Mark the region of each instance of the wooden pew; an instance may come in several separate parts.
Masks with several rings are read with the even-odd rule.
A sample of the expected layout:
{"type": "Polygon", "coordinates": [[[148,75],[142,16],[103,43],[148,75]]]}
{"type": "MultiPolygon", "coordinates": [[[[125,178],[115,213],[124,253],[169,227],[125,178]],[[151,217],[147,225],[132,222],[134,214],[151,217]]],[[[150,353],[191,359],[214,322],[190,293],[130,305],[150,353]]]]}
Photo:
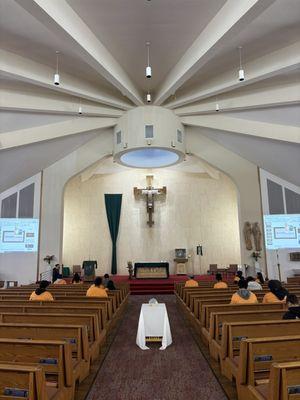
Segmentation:
{"type": "Polygon", "coordinates": [[[205,319],[203,324],[203,328],[210,332],[211,326],[212,322],[212,329],[215,330],[215,317],[217,314],[225,312],[226,313],[244,312],[265,311],[277,310],[286,311],[286,305],[282,303],[266,304],[259,303],[257,304],[241,304],[243,305],[235,304],[222,304],[204,305],[202,311],[205,316],[205,319]],[[214,317],[212,320],[211,314],[214,313],[214,317]]]}
{"type": "Polygon", "coordinates": [[[222,329],[222,333],[220,357],[221,368],[222,374],[231,380],[232,378],[237,376],[240,344],[243,339],[254,338],[289,336],[298,335],[300,331],[300,320],[282,320],[280,321],[262,321],[242,322],[224,323],[222,329]]]}
{"type": "Polygon", "coordinates": [[[300,383],[300,361],[293,361],[295,362],[274,363],[271,368],[269,384],[267,385],[260,385],[256,387],[249,387],[249,391],[251,396],[248,400],[300,400],[300,395],[299,391],[300,383]]]}
{"type": "Polygon", "coordinates": [[[0,364],[11,363],[14,365],[29,365],[43,368],[47,386],[52,388],[56,399],[72,400],[74,397],[75,385],[75,381],[73,373],[71,348],[69,343],[62,341],[23,340],[13,339],[0,339],[0,364]]]}
{"type": "Polygon", "coordinates": [[[76,309],[72,306],[62,306],[58,307],[53,305],[52,303],[38,302],[32,303],[24,305],[2,305],[0,302],[0,313],[40,313],[42,312],[46,314],[52,313],[59,314],[92,314],[97,316],[99,324],[99,331],[105,330],[106,320],[104,317],[104,311],[106,311],[106,308],[103,309],[96,307],[77,306],[76,309]]]}
{"type": "Polygon", "coordinates": [[[0,305],[37,305],[51,307],[55,307],[59,308],[62,306],[70,306],[75,309],[82,306],[86,305],[87,307],[92,306],[97,306],[103,304],[105,304],[107,315],[107,322],[106,326],[108,330],[109,326],[113,316],[112,312],[111,303],[107,301],[97,298],[89,298],[89,301],[83,302],[77,298],[77,300],[71,300],[67,299],[61,300],[56,300],[49,302],[29,301],[28,298],[22,299],[16,297],[14,298],[8,298],[0,300],[0,305]]]}
{"type": "Polygon", "coordinates": [[[79,325],[86,326],[87,328],[89,344],[89,354],[92,362],[98,357],[100,350],[100,341],[102,344],[105,340],[105,335],[103,338],[103,332],[100,333],[98,328],[99,324],[98,320],[96,315],[68,314],[56,314],[34,313],[0,313],[0,323],[22,323],[37,324],[62,325],[68,326],[69,325],[79,325]]]}
{"type": "Polygon", "coordinates": [[[211,313],[211,321],[209,329],[210,329],[208,336],[210,354],[213,359],[218,360],[220,357],[221,345],[222,331],[222,327],[224,323],[238,322],[263,321],[271,320],[273,321],[277,320],[281,321],[283,316],[286,311],[282,309],[276,310],[269,310],[263,306],[260,310],[245,311],[233,312],[211,313]]]}
{"type": "Polygon", "coordinates": [[[237,377],[236,382],[239,400],[248,399],[251,395],[251,389],[248,387],[255,387],[258,392],[260,391],[259,387],[261,384],[264,391],[266,386],[269,382],[270,372],[271,367],[274,362],[278,363],[294,361],[300,361],[300,335],[296,336],[270,337],[266,338],[248,339],[242,341],[241,343],[237,377]]]}
{"type": "Polygon", "coordinates": [[[49,391],[47,392],[45,377],[43,370],[37,367],[22,365],[0,364],[0,400],[8,400],[19,399],[22,394],[22,398],[30,400],[52,400],[53,396],[49,397],[49,391]],[[17,398],[14,394],[18,394],[17,398]]]}
{"type": "Polygon", "coordinates": [[[73,361],[74,378],[80,382],[87,377],[90,369],[90,362],[87,327],[86,326],[72,325],[67,326],[61,325],[31,324],[9,323],[0,323],[0,338],[26,339],[45,340],[56,340],[67,341],[71,345],[73,361]]]}

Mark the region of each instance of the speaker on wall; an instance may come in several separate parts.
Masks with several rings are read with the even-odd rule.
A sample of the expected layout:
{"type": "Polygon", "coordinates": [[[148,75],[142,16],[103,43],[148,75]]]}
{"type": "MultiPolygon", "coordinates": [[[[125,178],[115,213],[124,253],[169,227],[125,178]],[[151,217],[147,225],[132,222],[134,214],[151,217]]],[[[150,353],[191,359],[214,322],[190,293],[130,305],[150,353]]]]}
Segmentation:
{"type": "Polygon", "coordinates": [[[198,245],[196,248],[197,255],[203,256],[203,250],[202,245],[198,245]]]}

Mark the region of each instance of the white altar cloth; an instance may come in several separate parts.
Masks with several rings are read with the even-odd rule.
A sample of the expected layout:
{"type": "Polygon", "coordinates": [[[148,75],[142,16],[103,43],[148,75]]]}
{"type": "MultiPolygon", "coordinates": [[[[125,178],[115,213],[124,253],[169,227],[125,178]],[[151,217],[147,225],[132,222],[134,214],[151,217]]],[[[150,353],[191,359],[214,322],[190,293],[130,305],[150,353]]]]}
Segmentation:
{"type": "Polygon", "coordinates": [[[172,343],[172,339],[168,315],[166,307],[164,303],[159,303],[157,304],[142,304],[139,320],[136,340],[136,344],[143,350],[149,349],[146,345],[146,337],[151,336],[157,337],[160,336],[162,337],[162,345],[159,350],[164,350],[172,343]]]}

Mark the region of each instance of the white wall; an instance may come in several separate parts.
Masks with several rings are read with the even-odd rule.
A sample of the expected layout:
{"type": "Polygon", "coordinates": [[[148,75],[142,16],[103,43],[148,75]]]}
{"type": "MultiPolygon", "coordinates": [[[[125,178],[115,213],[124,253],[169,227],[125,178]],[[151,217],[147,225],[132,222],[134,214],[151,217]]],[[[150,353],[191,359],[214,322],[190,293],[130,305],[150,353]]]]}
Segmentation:
{"type": "MultiPolygon", "coordinates": [[[[243,237],[243,226],[246,221],[252,222],[259,222],[262,230],[262,217],[258,171],[257,166],[208,138],[209,130],[196,127],[186,127],[187,147],[188,151],[200,157],[209,163],[213,165],[231,177],[237,188],[238,192],[239,225],[240,233],[241,256],[242,264],[247,264],[254,267],[254,261],[251,255],[252,251],[247,251],[243,237]]],[[[262,251],[262,257],[260,260],[261,269],[265,270],[265,258],[264,251],[262,251]]]]}
{"type": "Polygon", "coordinates": [[[50,166],[43,171],[43,183],[42,192],[41,215],[40,249],[39,264],[39,272],[47,271],[49,268],[48,264],[43,261],[44,255],[52,254],[56,256],[56,262],[61,262],[62,248],[63,214],[63,197],[65,185],[70,178],[77,174],[108,154],[112,153],[112,129],[105,129],[97,137],[50,166]]]}
{"type": "MultiPolygon", "coordinates": [[[[266,249],[266,253],[267,269],[269,278],[274,279],[279,279],[279,273],[277,264],[279,261],[281,274],[281,280],[286,281],[287,277],[293,276],[293,269],[300,269],[300,262],[290,261],[289,253],[295,251],[299,251],[299,249],[292,249],[288,249],[270,250],[266,249]],[[277,258],[277,253],[278,255],[278,261],[277,258]]],[[[283,187],[283,188],[287,188],[299,194],[300,194],[300,188],[297,186],[292,184],[287,181],[280,178],[260,168],[261,194],[262,198],[262,202],[263,214],[266,215],[270,213],[269,207],[269,203],[267,185],[267,179],[277,183],[283,187]]],[[[286,214],[285,196],[283,196],[285,212],[286,214]]]]}
{"type": "Polygon", "coordinates": [[[118,274],[127,275],[127,261],[168,261],[170,265],[170,273],[174,273],[174,248],[186,248],[192,256],[189,265],[189,271],[197,274],[206,272],[210,263],[216,263],[221,266],[240,262],[240,249],[237,198],[237,192],[234,184],[225,174],[219,173],[219,179],[210,178],[206,173],[191,174],[167,169],[157,169],[149,170],[129,169],[124,172],[94,176],[83,183],[79,175],[68,182],[65,192],[63,250],[63,263],[66,265],[81,264],[84,259],[94,259],[98,261],[98,274],[110,272],[111,258],[111,242],[107,220],[104,199],[104,193],[122,193],[123,197],[117,248],[118,264],[118,274]],[[155,202],[154,226],[150,228],[147,224],[147,216],[145,199],[135,199],[133,191],[134,187],[142,188],[146,186],[146,177],[149,173],[154,175],[154,187],[167,186],[167,196],[155,202]],[[196,247],[200,242],[203,246],[204,255],[200,259],[196,254],[196,247]]]}
{"type": "MultiPolygon", "coordinates": [[[[19,284],[24,284],[31,283],[36,281],[37,275],[38,253],[26,253],[13,252],[9,253],[0,253],[0,280],[13,280],[18,281],[19,284]]],[[[34,207],[33,218],[39,218],[40,214],[40,205],[41,183],[41,173],[39,173],[0,194],[0,203],[1,205],[1,200],[33,183],[35,184],[34,197],[34,207]]],[[[18,200],[17,202],[17,216],[18,214],[18,200]]]]}

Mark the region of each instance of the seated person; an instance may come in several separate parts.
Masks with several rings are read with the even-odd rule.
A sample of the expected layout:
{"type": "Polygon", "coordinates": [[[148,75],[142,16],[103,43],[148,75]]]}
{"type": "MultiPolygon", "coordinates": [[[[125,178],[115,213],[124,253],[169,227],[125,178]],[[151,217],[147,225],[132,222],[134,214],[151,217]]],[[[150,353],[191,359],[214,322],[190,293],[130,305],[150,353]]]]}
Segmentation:
{"type": "Polygon", "coordinates": [[[228,287],[227,283],[222,281],[222,275],[219,273],[216,274],[216,278],[217,282],[214,284],[213,288],[216,289],[224,289],[228,288],[228,287]]]}
{"type": "Polygon", "coordinates": [[[237,283],[239,282],[242,277],[243,279],[243,272],[241,271],[237,271],[236,275],[234,279],[234,282],[237,283]]]}
{"type": "Polygon", "coordinates": [[[264,280],[263,276],[261,272],[257,272],[256,281],[257,282],[261,284],[262,285],[263,285],[265,281],[264,280]]]}
{"type": "Polygon", "coordinates": [[[107,285],[110,279],[109,274],[106,273],[104,276],[103,280],[102,281],[102,282],[105,288],[106,286],[107,288],[107,285]]]}
{"type": "Polygon", "coordinates": [[[286,301],[288,309],[288,311],[283,315],[283,319],[287,320],[288,319],[300,319],[300,304],[298,299],[296,295],[294,294],[288,294],[287,297],[286,301]]]}
{"type": "Polygon", "coordinates": [[[268,285],[270,292],[266,293],[263,299],[263,303],[265,304],[272,303],[284,303],[286,302],[286,298],[288,294],[288,291],[284,288],[279,280],[269,280],[268,285]]]}
{"type": "Polygon", "coordinates": [[[255,280],[254,279],[252,276],[248,276],[250,277],[247,277],[248,287],[249,290],[262,290],[262,287],[260,283],[255,280]]]}
{"type": "Polygon", "coordinates": [[[107,290],[111,291],[112,290],[116,290],[116,288],[113,281],[111,280],[109,280],[106,287],[107,289],[107,290]]]}
{"type": "Polygon", "coordinates": [[[248,282],[243,278],[238,281],[239,290],[235,293],[232,296],[230,304],[253,304],[258,303],[258,301],[256,295],[249,290],[248,289],[248,282]]]}
{"type": "Polygon", "coordinates": [[[52,295],[46,290],[49,285],[49,282],[45,280],[42,280],[39,285],[39,286],[30,296],[29,300],[34,301],[53,301],[54,299],[52,295]]]}
{"type": "Polygon", "coordinates": [[[87,290],[86,295],[88,297],[108,297],[107,291],[102,284],[102,279],[101,277],[97,277],[95,280],[93,285],[87,290]]]}
{"type": "Polygon", "coordinates": [[[52,271],[52,283],[54,283],[57,279],[60,272],[59,273],[60,265],[58,264],[56,264],[52,271]]]}
{"type": "Polygon", "coordinates": [[[188,277],[190,278],[185,282],[185,287],[195,287],[199,286],[198,282],[195,280],[193,275],[192,275],[188,277]]]}
{"type": "Polygon", "coordinates": [[[75,273],[72,280],[72,284],[81,284],[84,282],[82,282],[79,274],[77,273],[75,273]]]}
{"type": "Polygon", "coordinates": [[[63,279],[61,274],[59,274],[57,278],[54,282],[54,284],[65,285],[68,283],[63,279]]]}

